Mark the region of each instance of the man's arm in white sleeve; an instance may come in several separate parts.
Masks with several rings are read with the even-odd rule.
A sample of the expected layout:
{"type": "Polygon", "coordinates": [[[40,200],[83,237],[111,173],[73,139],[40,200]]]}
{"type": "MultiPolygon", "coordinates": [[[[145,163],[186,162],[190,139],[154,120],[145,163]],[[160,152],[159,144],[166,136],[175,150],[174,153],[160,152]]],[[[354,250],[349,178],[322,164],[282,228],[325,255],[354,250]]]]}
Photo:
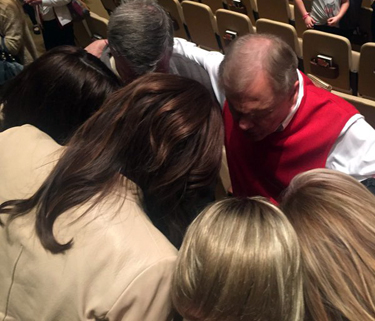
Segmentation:
{"type": "Polygon", "coordinates": [[[225,101],[225,96],[222,90],[219,85],[219,67],[224,57],[224,55],[219,52],[213,51],[209,51],[202,49],[198,47],[193,43],[181,38],[174,38],[174,44],[173,51],[195,61],[205,69],[209,75],[212,86],[216,97],[222,108],[225,101]]]}
{"type": "Polygon", "coordinates": [[[328,168],[334,169],[348,174],[360,181],[375,176],[375,129],[365,121],[362,115],[356,113],[346,124],[340,134],[327,159],[326,166],[328,168]]]}

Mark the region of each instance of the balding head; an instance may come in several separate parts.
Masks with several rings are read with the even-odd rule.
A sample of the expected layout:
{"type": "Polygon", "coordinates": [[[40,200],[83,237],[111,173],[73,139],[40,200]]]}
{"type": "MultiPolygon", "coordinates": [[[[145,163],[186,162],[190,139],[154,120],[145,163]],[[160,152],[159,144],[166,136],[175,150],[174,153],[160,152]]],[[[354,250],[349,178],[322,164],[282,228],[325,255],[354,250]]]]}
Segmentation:
{"type": "Polygon", "coordinates": [[[275,36],[264,34],[252,34],[238,38],[230,47],[220,67],[221,82],[227,95],[229,94],[241,94],[256,81],[259,76],[267,78],[272,88],[275,95],[284,97],[291,92],[298,77],[296,72],[298,65],[298,60],[292,49],[283,41],[275,36]]]}
{"type": "Polygon", "coordinates": [[[221,81],[224,88],[228,104],[234,120],[243,131],[254,141],[259,141],[283,127],[282,123],[290,113],[297,100],[299,89],[297,69],[298,60],[291,48],[283,41],[271,35],[247,35],[240,38],[233,43],[226,55],[220,69],[221,81]]]}

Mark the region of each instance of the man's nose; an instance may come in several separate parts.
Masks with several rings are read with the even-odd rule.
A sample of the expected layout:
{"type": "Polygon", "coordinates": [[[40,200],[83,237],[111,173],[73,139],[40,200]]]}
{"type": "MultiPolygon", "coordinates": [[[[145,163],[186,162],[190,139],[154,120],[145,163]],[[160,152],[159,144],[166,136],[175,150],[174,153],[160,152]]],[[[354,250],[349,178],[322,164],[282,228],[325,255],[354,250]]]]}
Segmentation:
{"type": "Polygon", "coordinates": [[[239,126],[241,130],[246,131],[253,128],[254,127],[254,123],[250,119],[240,118],[239,122],[239,126]]]}

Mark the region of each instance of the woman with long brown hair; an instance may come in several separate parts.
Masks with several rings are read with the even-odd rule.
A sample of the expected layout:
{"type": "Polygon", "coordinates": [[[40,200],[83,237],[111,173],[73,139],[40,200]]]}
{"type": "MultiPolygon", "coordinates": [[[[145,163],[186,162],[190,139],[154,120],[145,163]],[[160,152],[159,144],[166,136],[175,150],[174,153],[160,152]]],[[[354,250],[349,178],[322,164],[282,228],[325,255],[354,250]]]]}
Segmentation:
{"type": "Polygon", "coordinates": [[[122,83],[98,58],[88,53],[84,49],[71,46],[60,46],[49,51],[28,66],[5,86],[0,102],[2,107],[3,120],[0,130],[5,130],[9,128],[26,124],[33,125],[51,137],[60,145],[64,145],[67,141],[84,122],[100,108],[107,96],[121,87],[122,83]]]}
{"type": "Polygon", "coordinates": [[[30,125],[11,128],[0,134],[0,218],[3,225],[0,229],[0,318],[59,320],[103,319],[110,320],[167,320],[170,310],[169,287],[177,251],[154,226],[145,212],[154,211],[171,230],[179,224],[179,215],[183,214],[183,207],[196,201],[201,191],[214,182],[219,169],[223,134],[220,110],[215,106],[210,94],[204,87],[195,81],[172,75],[153,73],[140,78],[112,95],[104,104],[76,133],[64,149],[49,137],[30,125]]]}
{"type": "Polygon", "coordinates": [[[306,321],[375,321],[375,197],[360,183],[348,175],[336,171],[325,169],[316,169],[301,174],[295,177],[288,188],[281,204],[282,209],[289,219],[298,236],[301,247],[304,276],[304,287],[306,306],[306,321]]]}

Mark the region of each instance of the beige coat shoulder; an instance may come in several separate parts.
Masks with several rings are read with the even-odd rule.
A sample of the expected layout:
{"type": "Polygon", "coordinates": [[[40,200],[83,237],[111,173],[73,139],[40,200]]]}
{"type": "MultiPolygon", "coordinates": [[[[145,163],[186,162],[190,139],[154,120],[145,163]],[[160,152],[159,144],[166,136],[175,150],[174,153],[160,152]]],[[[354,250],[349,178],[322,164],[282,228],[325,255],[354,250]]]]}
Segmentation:
{"type": "MultiPolygon", "coordinates": [[[[124,200],[122,191],[118,191],[101,204],[82,216],[89,204],[69,211],[60,216],[54,226],[54,234],[61,243],[72,239],[74,243],[72,248],[63,254],[52,254],[43,248],[34,232],[35,211],[16,219],[7,230],[0,227],[0,288],[0,319],[4,318],[6,310],[9,320],[102,320],[156,321],[169,320],[171,308],[169,293],[172,274],[176,258],[176,250],[154,226],[142,210],[137,198],[131,191],[127,192],[124,200]]],[[[38,189],[54,166],[64,149],[33,126],[27,125],[10,129],[0,134],[0,201],[29,196],[38,189]]],[[[5,220],[5,214],[0,214],[1,219],[5,220]]]]}

